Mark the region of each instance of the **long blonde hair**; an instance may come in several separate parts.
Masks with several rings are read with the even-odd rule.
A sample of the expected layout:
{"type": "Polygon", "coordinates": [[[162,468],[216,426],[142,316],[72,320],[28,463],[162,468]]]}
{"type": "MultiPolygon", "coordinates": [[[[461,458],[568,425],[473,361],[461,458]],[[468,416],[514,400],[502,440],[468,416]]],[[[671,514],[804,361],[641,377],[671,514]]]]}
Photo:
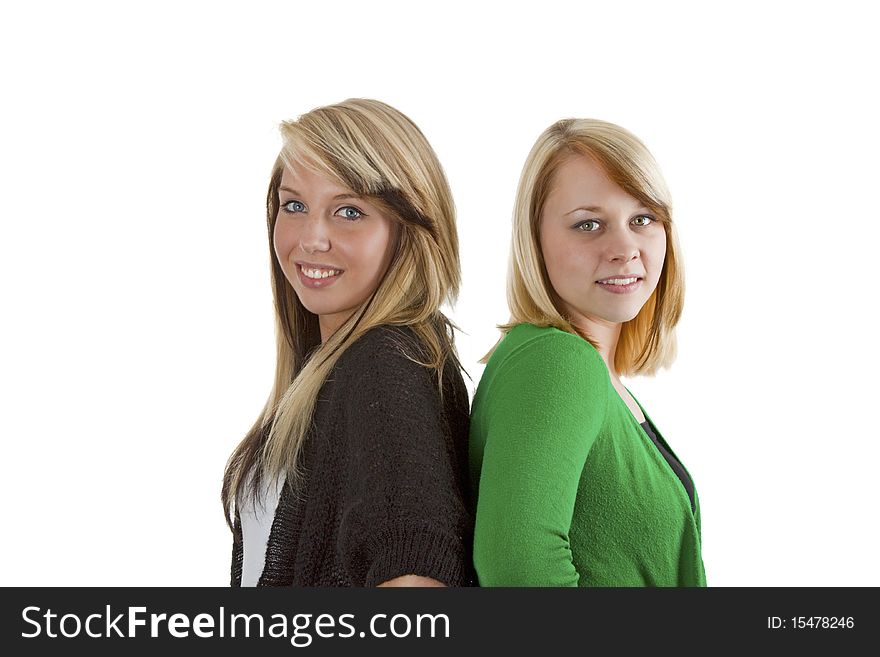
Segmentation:
{"type": "Polygon", "coordinates": [[[247,499],[256,499],[261,480],[286,475],[288,484],[295,488],[302,478],[298,465],[302,444],[310,428],[318,392],[343,352],[369,329],[381,325],[405,325],[411,327],[424,347],[421,360],[410,352],[408,358],[436,370],[438,386],[442,395],[442,371],[448,358],[458,365],[453,339],[453,324],[439,311],[442,304],[456,301],[460,283],[460,268],[454,206],[448,182],[434,151],[416,125],[399,111],[377,100],[351,99],[334,105],[317,108],[294,120],[281,123],[283,147],[273,168],[267,198],[267,218],[276,326],[276,367],[273,388],[258,419],[230,457],[225,470],[221,497],[228,524],[233,527],[236,509],[247,499]],[[303,306],[286,278],[273,250],[274,227],[279,208],[278,190],[284,167],[295,162],[310,168],[379,205],[399,226],[393,257],[376,290],[333,335],[321,344],[318,317],[303,306]]]}
{"type": "MultiPolygon", "coordinates": [[[[580,154],[594,158],[616,184],[655,213],[666,233],[666,254],[657,287],[636,316],[622,325],[614,360],[615,369],[622,375],[651,374],[673,362],[676,350],[674,329],[681,315],[684,295],[684,272],[676,230],[672,220],[671,197],[658,165],[644,144],[630,132],[614,124],[594,119],[564,119],[553,124],[542,133],[528,155],[519,181],[513,216],[513,237],[508,271],[507,298],[512,319],[498,327],[504,335],[520,322],[552,327],[581,336],[561,309],[549,279],[540,246],[539,232],[541,215],[559,166],[570,156],[580,154]]],[[[495,347],[480,362],[487,362],[495,347]]],[[[586,339],[597,346],[589,336],[582,335],[586,339]]]]}

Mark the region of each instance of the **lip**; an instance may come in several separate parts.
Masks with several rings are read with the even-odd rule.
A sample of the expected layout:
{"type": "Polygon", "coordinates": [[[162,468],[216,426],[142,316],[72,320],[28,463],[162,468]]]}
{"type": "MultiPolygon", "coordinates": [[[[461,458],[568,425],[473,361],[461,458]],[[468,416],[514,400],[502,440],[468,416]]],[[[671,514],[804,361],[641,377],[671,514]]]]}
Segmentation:
{"type": "Polygon", "coordinates": [[[298,276],[303,286],[312,289],[323,289],[335,283],[346,271],[336,266],[300,261],[295,261],[295,264],[298,276]],[[313,279],[306,276],[303,272],[303,268],[318,269],[333,269],[341,272],[335,275],[319,279],[313,279]]]}
{"type": "Polygon", "coordinates": [[[638,290],[641,286],[644,280],[638,276],[636,281],[627,285],[616,285],[603,283],[602,281],[621,278],[631,278],[635,276],[614,276],[597,281],[594,283],[604,290],[614,294],[628,294],[638,290]]]}
{"type": "Polygon", "coordinates": [[[602,279],[597,280],[596,283],[602,283],[609,280],[631,278],[637,278],[641,280],[645,277],[642,275],[632,273],[630,274],[622,274],[609,276],[602,279]]]}

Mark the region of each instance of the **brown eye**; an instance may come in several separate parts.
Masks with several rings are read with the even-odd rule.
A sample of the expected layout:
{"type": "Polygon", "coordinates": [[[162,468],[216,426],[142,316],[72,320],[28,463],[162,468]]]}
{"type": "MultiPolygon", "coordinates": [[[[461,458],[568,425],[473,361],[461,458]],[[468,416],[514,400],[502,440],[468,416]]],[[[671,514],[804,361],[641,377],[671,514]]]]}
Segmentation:
{"type": "Polygon", "coordinates": [[[654,222],[654,218],[650,216],[646,215],[642,215],[633,219],[633,222],[638,226],[646,226],[653,222],[654,222]]]}

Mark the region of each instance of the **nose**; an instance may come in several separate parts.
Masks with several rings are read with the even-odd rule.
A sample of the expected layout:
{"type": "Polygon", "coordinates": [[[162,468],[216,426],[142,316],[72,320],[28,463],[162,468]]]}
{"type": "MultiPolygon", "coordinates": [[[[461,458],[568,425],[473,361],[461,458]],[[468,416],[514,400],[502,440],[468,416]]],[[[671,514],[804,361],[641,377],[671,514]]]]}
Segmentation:
{"type": "Polygon", "coordinates": [[[300,247],[305,253],[312,254],[318,252],[326,252],[330,247],[330,241],[326,226],[320,217],[311,218],[306,221],[300,236],[300,247]]]}
{"type": "Polygon", "coordinates": [[[610,262],[616,262],[625,263],[633,260],[639,257],[640,249],[637,240],[630,230],[623,230],[611,231],[608,236],[608,241],[606,247],[606,254],[610,262]]]}

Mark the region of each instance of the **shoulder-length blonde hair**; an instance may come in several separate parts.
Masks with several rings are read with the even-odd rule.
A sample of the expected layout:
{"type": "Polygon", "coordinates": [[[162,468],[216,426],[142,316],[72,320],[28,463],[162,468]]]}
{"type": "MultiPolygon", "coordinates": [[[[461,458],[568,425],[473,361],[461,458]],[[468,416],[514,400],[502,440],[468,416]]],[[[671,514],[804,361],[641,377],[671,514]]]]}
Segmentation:
{"type": "Polygon", "coordinates": [[[230,457],[225,470],[221,497],[228,524],[233,527],[236,506],[248,499],[256,499],[262,477],[287,476],[288,485],[295,486],[301,478],[297,467],[301,447],[311,424],[317,396],[328,375],[344,351],[368,330],[380,325],[409,325],[424,344],[427,363],[408,353],[409,358],[435,370],[442,395],[442,370],[449,357],[458,365],[451,322],[439,311],[442,303],[454,303],[461,281],[454,206],[448,182],[434,151],[416,125],[399,111],[377,100],[351,99],[337,104],[314,109],[295,120],[281,123],[283,146],[273,168],[267,196],[267,222],[276,326],[277,357],[273,389],[258,419],[230,457]],[[376,290],[333,335],[321,344],[318,317],[303,306],[286,278],[273,250],[273,234],[279,207],[278,190],[284,167],[294,162],[304,165],[379,205],[399,227],[393,257],[376,290]]]}
{"type": "MultiPolygon", "coordinates": [[[[644,144],[630,132],[614,124],[594,119],[564,119],[553,124],[541,134],[528,156],[519,181],[514,210],[512,245],[508,272],[507,297],[512,319],[499,327],[504,334],[519,323],[554,327],[573,334],[580,335],[563,311],[549,279],[540,246],[539,231],[541,216],[557,170],[564,161],[573,155],[586,155],[594,159],[616,184],[651,210],[662,224],[666,234],[665,259],[657,287],[636,316],[622,325],[613,365],[622,375],[653,374],[661,367],[668,367],[674,359],[676,350],[674,330],[682,310],[684,294],[683,267],[677,235],[672,219],[671,197],[658,165],[644,144]]],[[[480,362],[487,362],[494,348],[480,362]]],[[[586,339],[597,346],[588,335],[582,335],[586,339]]]]}

